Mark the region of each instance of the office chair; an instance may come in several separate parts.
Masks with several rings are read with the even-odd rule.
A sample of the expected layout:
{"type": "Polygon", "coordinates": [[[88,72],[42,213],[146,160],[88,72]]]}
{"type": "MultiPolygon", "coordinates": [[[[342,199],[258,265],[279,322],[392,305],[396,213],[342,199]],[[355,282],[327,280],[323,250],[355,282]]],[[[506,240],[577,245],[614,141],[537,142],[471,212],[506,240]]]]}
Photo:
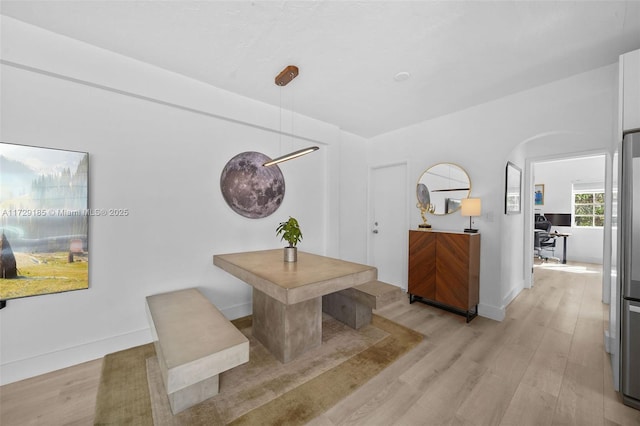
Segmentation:
{"type": "Polygon", "coordinates": [[[541,215],[535,223],[534,238],[534,254],[544,262],[550,259],[560,261],[559,257],[555,257],[556,237],[551,234],[551,230],[552,224],[541,215]],[[544,256],[543,251],[546,250],[550,250],[553,256],[544,256]]]}

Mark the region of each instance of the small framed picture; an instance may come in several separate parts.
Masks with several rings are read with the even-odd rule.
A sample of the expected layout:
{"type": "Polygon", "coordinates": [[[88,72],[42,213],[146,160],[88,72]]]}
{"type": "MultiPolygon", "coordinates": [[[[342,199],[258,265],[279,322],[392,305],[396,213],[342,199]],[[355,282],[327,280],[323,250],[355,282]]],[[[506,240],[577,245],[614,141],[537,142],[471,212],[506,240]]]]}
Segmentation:
{"type": "Polygon", "coordinates": [[[544,184],[535,184],[534,187],[534,202],[535,206],[540,206],[544,205],[544,184]]]}

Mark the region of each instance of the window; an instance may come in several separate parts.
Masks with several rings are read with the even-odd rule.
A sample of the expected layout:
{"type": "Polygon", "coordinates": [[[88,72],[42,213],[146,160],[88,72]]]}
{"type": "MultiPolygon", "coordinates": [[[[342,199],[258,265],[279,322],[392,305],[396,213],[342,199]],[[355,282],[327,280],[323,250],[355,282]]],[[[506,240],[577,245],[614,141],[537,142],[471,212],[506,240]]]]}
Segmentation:
{"type": "Polygon", "coordinates": [[[575,227],[604,227],[604,216],[605,196],[602,184],[574,184],[573,189],[573,222],[575,227]]]}

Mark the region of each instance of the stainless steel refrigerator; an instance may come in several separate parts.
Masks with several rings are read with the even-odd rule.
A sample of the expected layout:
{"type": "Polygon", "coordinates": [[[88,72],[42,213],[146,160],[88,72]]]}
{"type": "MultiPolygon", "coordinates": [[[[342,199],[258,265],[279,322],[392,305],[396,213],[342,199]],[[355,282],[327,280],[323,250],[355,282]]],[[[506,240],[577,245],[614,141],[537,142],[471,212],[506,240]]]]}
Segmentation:
{"type": "Polygon", "coordinates": [[[622,144],[620,168],[621,178],[619,184],[619,218],[618,239],[619,243],[618,260],[618,265],[620,289],[620,376],[620,386],[624,403],[640,410],[640,131],[626,134],[622,144]]]}

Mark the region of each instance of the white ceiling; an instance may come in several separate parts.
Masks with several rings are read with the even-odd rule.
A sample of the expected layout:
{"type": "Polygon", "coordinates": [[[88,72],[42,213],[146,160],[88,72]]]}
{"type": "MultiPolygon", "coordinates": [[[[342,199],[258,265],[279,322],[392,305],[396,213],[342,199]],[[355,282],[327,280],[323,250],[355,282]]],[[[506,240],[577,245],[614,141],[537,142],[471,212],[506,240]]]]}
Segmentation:
{"type": "Polygon", "coordinates": [[[292,105],[295,112],[337,125],[344,130],[367,138],[615,62],[621,53],[640,48],[640,1],[313,1],[55,1],[1,1],[0,13],[14,18],[187,76],[242,95],[278,106],[292,105]],[[299,66],[301,74],[282,90],[273,83],[274,77],[289,63],[299,66]],[[394,82],[394,75],[404,70],[412,75],[404,82],[394,82]]]}

